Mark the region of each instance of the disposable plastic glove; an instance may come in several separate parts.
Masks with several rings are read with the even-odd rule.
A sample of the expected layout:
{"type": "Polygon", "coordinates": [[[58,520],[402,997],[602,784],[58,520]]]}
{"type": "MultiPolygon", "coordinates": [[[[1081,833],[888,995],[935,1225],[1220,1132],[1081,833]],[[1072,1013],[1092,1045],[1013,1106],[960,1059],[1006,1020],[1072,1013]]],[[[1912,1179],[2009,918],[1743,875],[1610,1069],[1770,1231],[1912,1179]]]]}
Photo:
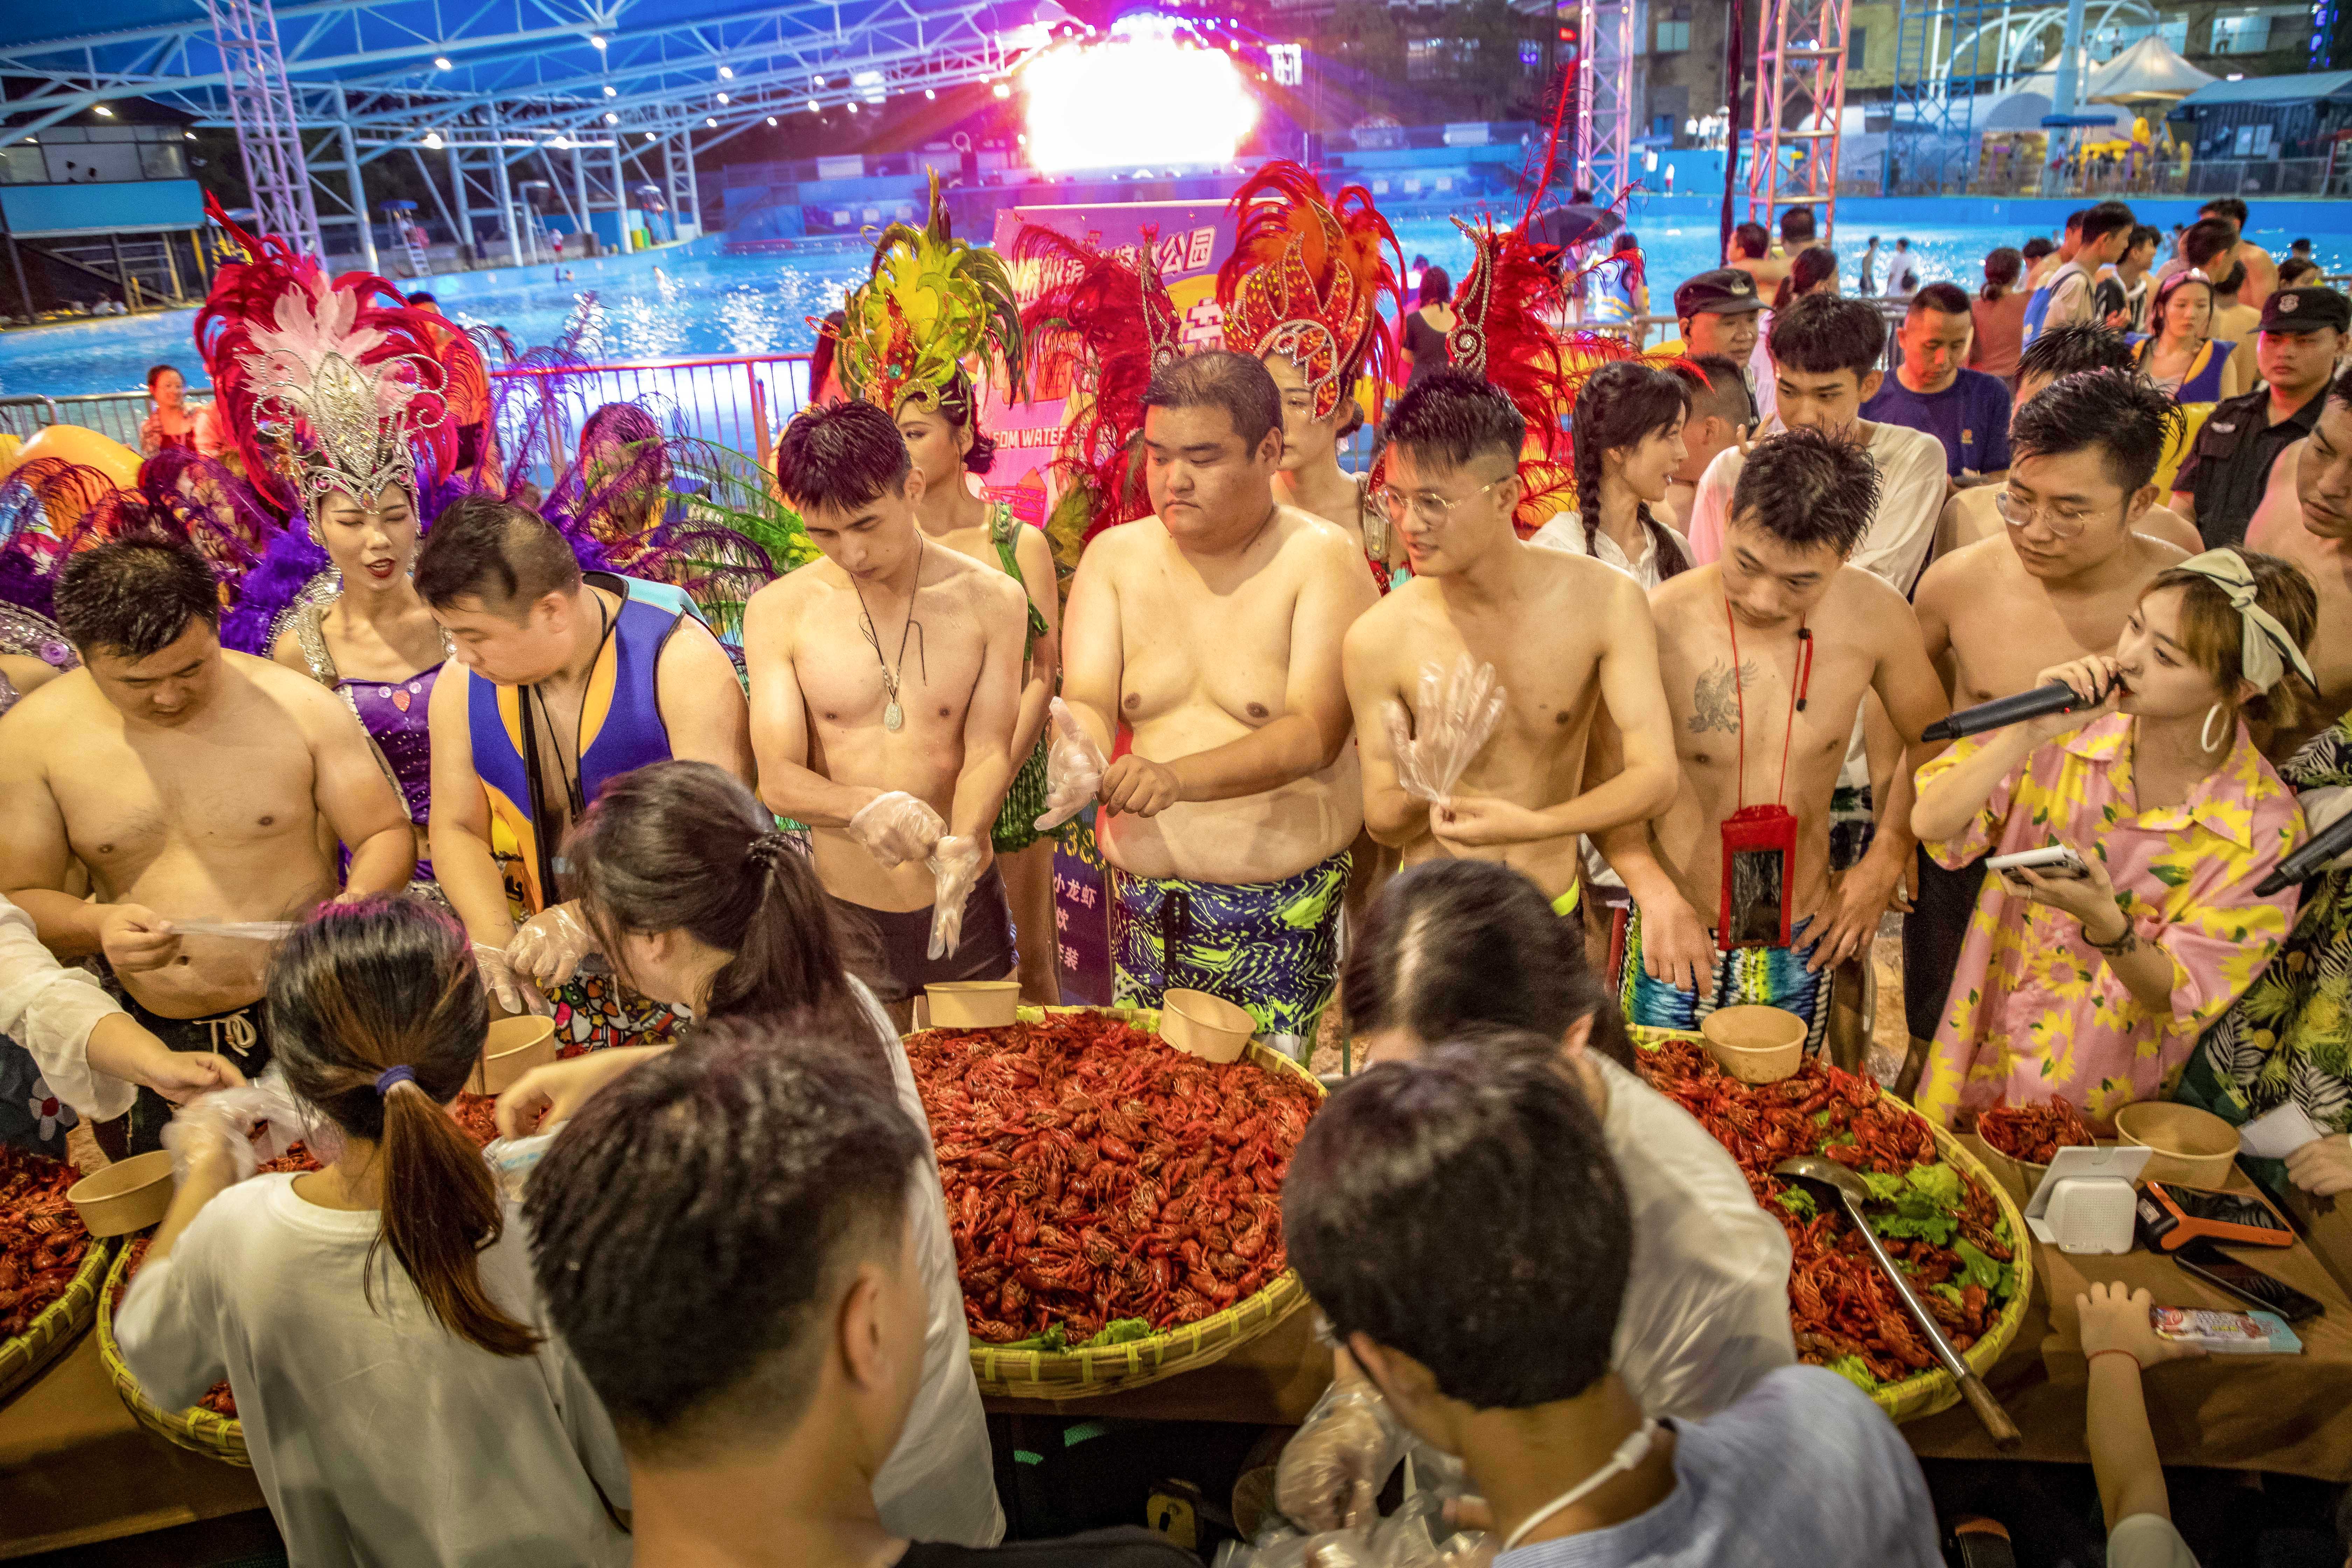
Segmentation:
{"type": "Polygon", "coordinates": [[[163,1146],[173,1152],[175,1180],[186,1180],[192,1159],[215,1144],[224,1145],[236,1163],[238,1181],[250,1177],[260,1160],[278,1158],[297,1142],[304,1142],[322,1163],[331,1163],[340,1151],[340,1140],[330,1124],[295,1099],[282,1077],[274,1071],[258,1082],[205,1094],[178,1109],[160,1134],[163,1146]]]}
{"type": "Polygon", "coordinates": [[[929,858],[945,832],[945,825],[937,812],[921,800],[903,791],[890,791],[878,795],[853,815],[846,827],[851,839],[867,850],[884,868],[894,868],[905,863],[929,858]]]}
{"type": "Polygon", "coordinates": [[[941,837],[928,863],[936,879],[936,895],[928,956],[934,961],[953,955],[959,947],[965,903],[981,874],[982,854],[976,837],[950,836],[941,837]]]}
{"type": "Polygon", "coordinates": [[[518,929],[504,952],[510,968],[544,988],[558,987],[572,978],[583,957],[596,950],[596,940],[572,902],[563,902],[542,911],[518,929]]]}
{"type": "Polygon", "coordinates": [[[1048,748],[1046,811],[1035,819],[1034,826],[1041,833],[1054,830],[1079,814],[1097,797],[1107,764],[1101,752],[1058,696],[1051,700],[1052,739],[1048,748]]]}
{"type": "Polygon", "coordinates": [[[1503,713],[1506,693],[1497,684],[1495,668],[1465,654],[1456,659],[1450,679],[1435,664],[1425,664],[1420,673],[1417,702],[1412,712],[1392,699],[1385,707],[1384,717],[1400,786],[1412,797],[1435,802],[1448,800],[1467,767],[1492,735],[1503,713]]]}
{"type": "Polygon", "coordinates": [[[506,949],[475,942],[472,945],[480,978],[492,998],[507,1016],[531,1014],[551,1017],[553,1009],[531,983],[517,975],[509,961],[506,949]]]}
{"type": "Polygon", "coordinates": [[[1377,1520],[1376,1497],[1404,1452],[1404,1435],[1376,1390],[1363,1383],[1336,1383],[1328,1388],[1278,1457],[1275,1501],[1284,1515],[1308,1531],[1324,1531],[1369,1524],[1377,1520]]]}

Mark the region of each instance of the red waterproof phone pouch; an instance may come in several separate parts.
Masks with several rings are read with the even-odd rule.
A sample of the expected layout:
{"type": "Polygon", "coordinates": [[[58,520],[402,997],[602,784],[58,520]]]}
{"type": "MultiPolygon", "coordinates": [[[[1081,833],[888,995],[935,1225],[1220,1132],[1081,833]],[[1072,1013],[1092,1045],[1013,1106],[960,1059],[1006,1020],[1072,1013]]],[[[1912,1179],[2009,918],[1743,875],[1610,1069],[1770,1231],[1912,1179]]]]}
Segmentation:
{"type": "Polygon", "coordinates": [[[1721,824],[1722,890],[1717,941],[1722,950],[1790,945],[1790,890],[1792,879],[1798,824],[1795,816],[1780,805],[1744,806],[1721,824]]]}

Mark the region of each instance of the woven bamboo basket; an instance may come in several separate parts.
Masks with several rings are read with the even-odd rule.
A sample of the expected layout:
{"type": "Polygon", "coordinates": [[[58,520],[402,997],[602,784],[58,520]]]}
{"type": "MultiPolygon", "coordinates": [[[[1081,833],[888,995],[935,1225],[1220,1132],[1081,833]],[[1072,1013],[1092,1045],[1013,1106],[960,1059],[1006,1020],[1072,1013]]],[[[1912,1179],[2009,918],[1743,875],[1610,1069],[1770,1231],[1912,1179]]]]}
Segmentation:
{"type": "MultiPolygon", "coordinates": [[[[974,1374],[984,1395],[1055,1400],[1086,1398],[1141,1387],[1214,1363],[1239,1346],[1268,1331],[1307,1301],[1295,1271],[1286,1269],[1269,1285],[1210,1317],[1154,1335],[1119,1344],[1057,1352],[1003,1347],[972,1340],[970,1352],[974,1374]]],[[[1035,1023],[1052,1016],[1100,1013],[1154,1035],[1160,1031],[1157,1009],[1023,1006],[1018,1019],[1035,1023]]],[[[1297,1075],[1320,1099],[1324,1091],[1313,1074],[1280,1053],[1253,1040],[1244,1056],[1265,1071],[1297,1075]]]]}
{"type": "Polygon", "coordinates": [[[118,1250],[98,1297],[97,1327],[102,1363],[118,1393],[136,1421],[179,1447],[243,1468],[252,1468],[240,1422],[196,1406],[176,1413],[164,1412],[150,1401],[122,1359],[112,1326],[112,1302],[127,1279],[131,1248],[127,1243],[118,1250]]]}
{"type": "Polygon", "coordinates": [[[68,1348],[98,1313],[100,1294],[109,1271],[112,1245],[109,1238],[93,1238],[76,1274],[62,1295],[34,1319],[23,1333],[0,1342],[0,1400],[6,1397],[68,1348]]]}
{"type": "MultiPolygon", "coordinates": [[[[2009,1227],[2014,1249],[2015,1289],[1983,1335],[1963,1355],[1962,1359],[1980,1377],[1988,1375],[2019,1335],[2029,1309],[2035,1283],[2033,1246],[2021,1213],[2007,1186],[1946,1129],[1931,1121],[1927,1123],[1941,1158],[1990,1193],[2009,1227]]],[[[1958,1403],[1961,1396],[1956,1378],[1940,1366],[1896,1383],[1881,1384],[1872,1391],[1872,1398],[1897,1423],[1941,1413],[1958,1403]]],[[[1696,1034],[1635,1027],[1630,1030],[1638,1047],[1676,1038],[1701,1040],[1696,1034]]]]}

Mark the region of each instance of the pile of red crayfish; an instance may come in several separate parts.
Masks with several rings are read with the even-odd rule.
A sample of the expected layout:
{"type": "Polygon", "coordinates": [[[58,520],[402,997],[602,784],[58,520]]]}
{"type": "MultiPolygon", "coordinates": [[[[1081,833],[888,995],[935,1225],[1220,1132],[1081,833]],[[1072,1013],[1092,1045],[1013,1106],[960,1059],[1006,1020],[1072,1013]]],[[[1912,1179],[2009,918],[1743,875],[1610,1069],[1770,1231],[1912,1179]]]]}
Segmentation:
{"type": "Polygon", "coordinates": [[[1790,1287],[1792,1326],[1801,1360],[1886,1382],[1898,1382],[1938,1363],[1899,1298],[1839,1210],[1814,1210],[1809,1193],[1769,1173],[1780,1161],[1804,1153],[1824,1155],[1916,1200],[1924,1189],[1948,1189],[1953,1198],[1938,1215],[1923,1205],[1900,1207],[1899,1215],[1927,1215],[1928,1227],[1948,1233],[1949,1244],[1881,1231],[1885,1245],[1956,1348],[1965,1351],[1990,1328],[2014,1285],[2007,1266],[2015,1254],[1998,1202],[1980,1184],[1941,1160],[1927,1121],[1869,1079],[1807,1058],[1794,1076],[1775,1084],[1748,1085],[1723,1073],[1696,1042],[1673,1040],[1636,1052],[1643,1077],[1698,1119],[1737,1160],[1760,1205],[1781,1221],[1794,1248],[1790,1287]]]}
{"type": "Polygon", "coordinates": [[[2095,1138],[2073,1104],[2058,1099],[2045,1103],[1995,1107],[1979,1113],[1975,1130],[1987,1145],[2017,1161],[2047,1165],[2060,1148],[2094,1145],[2095,1138]]]}
{"type": "Polygon", "coordinates": [[[33,1152],[0,1145],[0,1340],[25,1333],[34,1320],[62,1297],[79,1268],[91,1239],[65,1195],[79,1176],[71,1165],[33,1152]]]}
{"type": "Polygon", "coordinates": [[[1138,1321],[1156,1332],[1208,1317],[1270,1285],[1286,1267],[1278,1205],[1284,1174],[1317,1097],[1304,1079],[1243,1062],[1217,1066],[1181,1053],[1110,1016],[1076,1014],[992,1030],[933,1030],[906,1044],[932,1126],[971,1335],[987,1343],[1009,1343],[1054,1332],[1075,1346],[1120,1321],[1138,1321]]]}

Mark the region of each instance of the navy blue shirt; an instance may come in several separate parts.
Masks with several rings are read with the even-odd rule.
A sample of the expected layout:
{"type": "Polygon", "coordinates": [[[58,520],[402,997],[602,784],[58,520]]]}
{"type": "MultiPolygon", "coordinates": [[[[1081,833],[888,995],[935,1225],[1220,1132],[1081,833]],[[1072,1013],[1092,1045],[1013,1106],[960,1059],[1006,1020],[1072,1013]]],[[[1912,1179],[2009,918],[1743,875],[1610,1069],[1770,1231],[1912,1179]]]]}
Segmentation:
{"type": "Polygon", "coordinates": [[[1963,367],[1951,387],[1934,394],[1916,393],[1905,386],[1896,374],[1887,374],[1878,394],[1860,409],[1864,418],[1917,429],[1936,437],[1946,449],[1948,475],[1957,476],[1965,468],[1981,474],[2004,470],[2011,463],[2008,432],[2011,403],[2009,390],[1998,377],[1963,367]]]}

